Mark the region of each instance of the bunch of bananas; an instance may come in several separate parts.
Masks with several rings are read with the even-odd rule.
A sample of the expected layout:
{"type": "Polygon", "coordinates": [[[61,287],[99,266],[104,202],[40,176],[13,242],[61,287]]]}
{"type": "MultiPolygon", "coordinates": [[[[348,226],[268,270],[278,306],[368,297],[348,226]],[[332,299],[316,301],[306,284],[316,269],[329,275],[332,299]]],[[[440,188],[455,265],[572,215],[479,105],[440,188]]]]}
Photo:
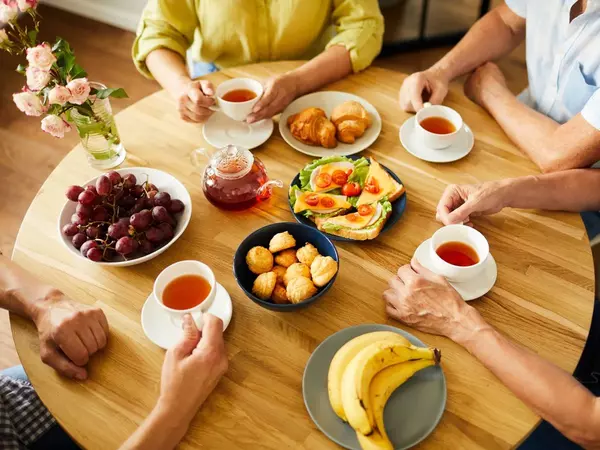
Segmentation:
{"type": "Polygon", "coordinates": [[[394,448],[385,430],[383,416],[385,405],[392,393],[401,385],[420,370],[440,362],[441,352],[434,348],[421,348],[413,346],[405,337],[393,332],[382,331],[364,334],[351,340],[338,350],[331,362],[328,375],[328,392],[331,405],[336,414],[356,431],[358,440],[363,450],[393,450],[394,448]]]}

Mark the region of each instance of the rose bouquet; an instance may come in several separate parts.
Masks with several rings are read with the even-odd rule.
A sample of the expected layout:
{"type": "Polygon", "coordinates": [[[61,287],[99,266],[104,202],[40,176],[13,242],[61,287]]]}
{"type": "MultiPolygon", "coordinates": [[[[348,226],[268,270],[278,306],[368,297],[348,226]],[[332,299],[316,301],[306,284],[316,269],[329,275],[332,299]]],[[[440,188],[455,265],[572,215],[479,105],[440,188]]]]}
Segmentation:
{"type": "Polygon", "coordinates": [[[128,94],[121,88],[108,88],[98,83],[89,82],[86,73],[81,66],[77,64],[74,53],[67,42],[59,37],[52,46],[47,42],[39,43],[37,39],[39,28],[39,15],[35,9],[39,0],[0,0],[0,23],[6,23],[7,27],[0,30],[0,49],[16,55],[24,55],[28,65],[19,65],[16,71],[26,76],[26,83],[20,92],[13,95],[14,102],[19,110],[30,116],[42,116],[41,129],[55,137],[62,138],[75,125],[91,164],[99,168],[111,167],[120,163],[124,159],[125,151],[121,143],[108,98],[125,98],[128,94]],[[33,21],[33,27],[28,28],[20,25],[17,20],[20,13],[27,13],[33,21]]]}

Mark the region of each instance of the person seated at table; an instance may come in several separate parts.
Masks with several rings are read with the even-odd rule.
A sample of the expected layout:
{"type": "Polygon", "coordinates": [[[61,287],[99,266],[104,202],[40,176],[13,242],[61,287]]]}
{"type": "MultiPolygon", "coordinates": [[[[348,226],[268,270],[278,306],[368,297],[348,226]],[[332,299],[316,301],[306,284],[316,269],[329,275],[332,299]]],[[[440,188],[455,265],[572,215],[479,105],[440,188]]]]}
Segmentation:
{"type": "Polygon", "coordinates": [[[549,172],[590,166],[600,159],[600,59],[600,8],[596,1],[580,0],[567,2],[560,0],[506,0],[506,4],[498,6],[476,22],[459,44],[427,70],[410,75],[404,82],[400,91],[400,107],[407,111],[419,111],[425,101],[440,105],[447,95],[449,83],[455,78],[472,71],[464,86],[465,94],[489,112],[513,142],[544,172],[549,172]],[[529,87],[517,97],[512,94],[500,69],[492,61],[510,53],[526,38],[529,87]]]}
{"type": "MultiPolygon", "coordinates": [[[[476,309],[465,302],[444,277],[432,273],[413,259],[411,264],[400,267],[396,276],[389,281],[389,289],[383,293],[388,315],[424,332],[446,336],[465,348],[478,359],[493,373],[520,399],[568,438],[586,448],[600,448],[600,400],[568,373],[530,351],[512,342],[486,322],[476,309]]],[[[574,169],[562,172],[468,185],[453,185],[448,187],[442,196],[437,208],[437,218],[444,224],[468,223],[474,216],[497,213],[505,207],[574,211],[600,211],[600,171],[593,169],[574,169]]]]}
{"type": "Polygon", "coordinates": [[[280,112],[297,97],[368,67],[381,50],[384,24],[377,0],[302,0],[278,1],[250,0],[234,2],[190,0],[150,0],[144,11],[133,48],[133,58],[138,69],[146,76],[155,78],[177,101],[181,118],[190,122],[205,122],[213,112],[208,108],[214,104],[214,88],[209,81],[191,79],[219,69],[266,61],[312,59],[298,68],[267,80],[262,98],[246,121],[250,123],[271,117],[280,112]],[[186,61],[188,54],[191,60],[192,74],[187,70],[186,61]]]}
{"type": "MultiPolygon", "coordinates": [[[[66,377],[81,381],[88,379],[87,363],[92,356],[106,347],[109,337],[109,325],[103,310],[75,302],[54,287],[44,284],[0,254],[0,307],[31,320],[37,328],[40,342],[40,356],[42,361],[66,377]]],[[[156,405],[146,420],[121,448],[128,449],[174,448],[183,436],[196,412],[215,387],[227,368],[228,363],[223,338],[223,324],[221,319],[206,314],[202,337],[189,315],[184,318],[184,338],[172,349],[167,351],[162,371],[160,395],[156,405]]],[[[62,449],[63,450],[79,448],[60,427],[39,399],[21,367],[0,371],[0,448],[62,449]]]]}

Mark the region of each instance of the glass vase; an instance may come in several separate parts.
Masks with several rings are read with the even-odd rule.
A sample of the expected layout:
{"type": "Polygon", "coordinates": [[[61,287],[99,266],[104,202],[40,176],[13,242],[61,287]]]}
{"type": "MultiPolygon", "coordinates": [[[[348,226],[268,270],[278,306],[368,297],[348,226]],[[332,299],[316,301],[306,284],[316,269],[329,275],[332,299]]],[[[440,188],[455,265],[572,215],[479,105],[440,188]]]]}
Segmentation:
{"type": "MultiPolygon", "coordinates": [[[[103,170],[115,167],[122,163],[126,156],[126,151],[121,141],[112,110],[110,101],[107,97],[106,99],[95,99],[92,103],[92,113],[85,114],[75,108],[70,111],[71,119],[76,128],[83,147],[87,154],[88,162],[91,166],[99,170],[103,170]]],[[[104,85],[92,82],[90,84],[93,89],[105,89],[104,85]]]]}

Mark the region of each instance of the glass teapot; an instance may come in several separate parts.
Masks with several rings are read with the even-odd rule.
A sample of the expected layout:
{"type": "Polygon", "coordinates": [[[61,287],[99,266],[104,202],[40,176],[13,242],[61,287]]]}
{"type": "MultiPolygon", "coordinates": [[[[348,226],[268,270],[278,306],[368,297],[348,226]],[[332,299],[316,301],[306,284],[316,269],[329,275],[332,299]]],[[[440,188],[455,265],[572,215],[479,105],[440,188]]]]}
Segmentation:
{"type": "Polygon", "coordinates": [[[282,180],[269,180],[264,164],[247,149],[231,145],[216,150],[198,149],[191,154],[192,163],[197,167],[201,166],[198,156],[203,156],[208,162],[204,170],[202,185],[205,196],[213,205],[226,210],[243,210],[251,207],[261,201],[267,200],[271,197],[273,187],[283,188],[282,180]]]}

